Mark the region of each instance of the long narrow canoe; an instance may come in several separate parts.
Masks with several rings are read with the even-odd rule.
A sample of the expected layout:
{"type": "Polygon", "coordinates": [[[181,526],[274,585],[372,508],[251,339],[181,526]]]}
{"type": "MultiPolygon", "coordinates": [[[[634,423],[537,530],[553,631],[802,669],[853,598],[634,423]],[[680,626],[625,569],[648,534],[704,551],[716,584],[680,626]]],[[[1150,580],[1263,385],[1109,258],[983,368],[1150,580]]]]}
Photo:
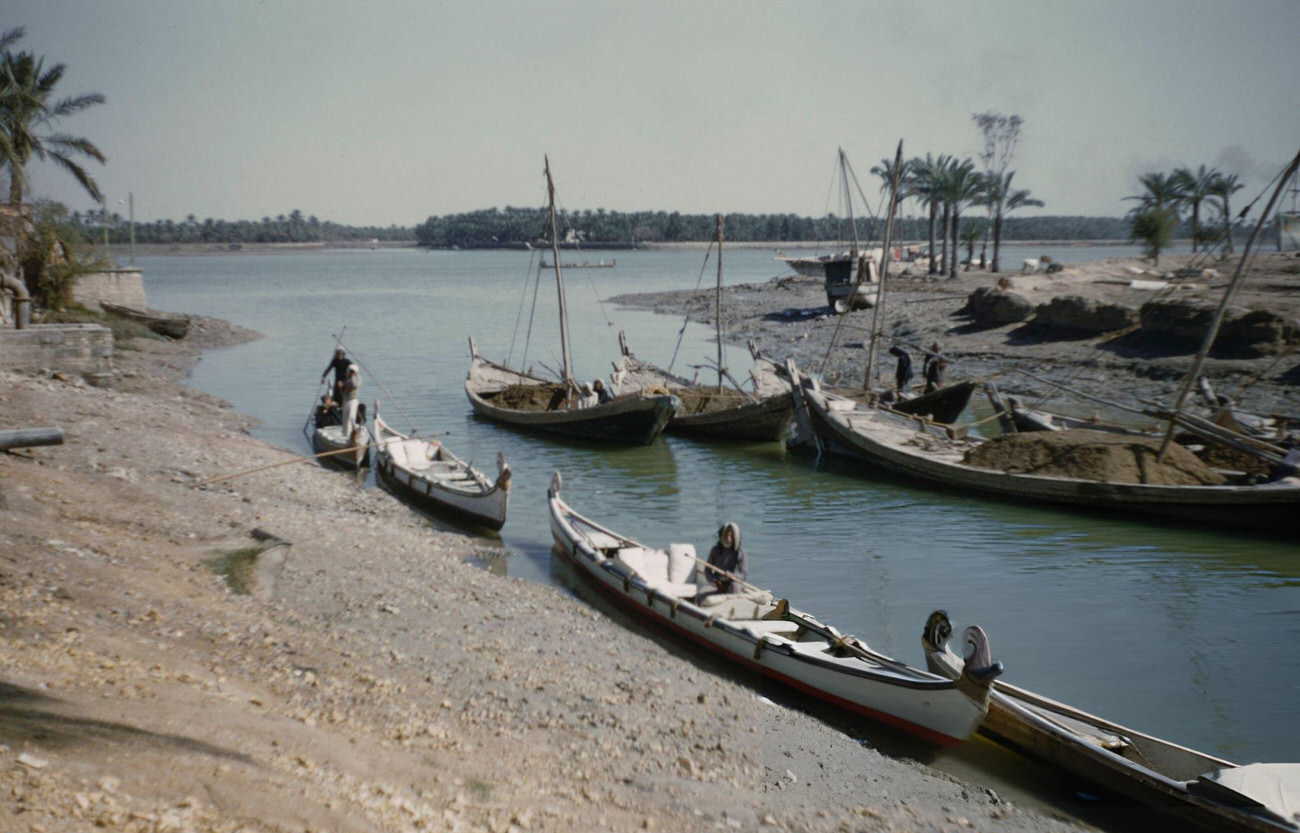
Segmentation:
{"type": "MultiPolygon", "coordinates": [[[[981,731],[1032,756],[1146,804],[1160,808],[1193,811],[1179,819],[1193,821],[1212,830],[1263,833],[1295,833],[1300,830],[1300,764],[1253,764],[1242,766],[1143,733],[1000,681],[994,683],[988,714],[981,731]]],[[[962,673],[963,662],[946,644],[952,628],[945,611],[935,611],[927,622],[922,639],[929,669],[953,680],[962,673]]]]}
{"type": "Polygon", "coordinates": [[[502,454],[498,454],[496,480],[491,480],[455,455],[440,442],[403,434],[392,429],[381,417],[376,403],[374,421],[377,472],[396,494],[423,509],[450,516],[498,531],[506,522],[511,471],[502,454]]]}
{"type": "Polygon", "coordinates": [[[875,469],[929,484],[1006,499],[1054,504],[1066,507],[1150,515],[1261,530],[1300,531],[1300,477],[1283,477],[1272,481],[1222,485],[1170,485],[1105,481],[979,468],[964,462],[966,452],[983,441],[946,427],[875,408],[821,391],[814,379],[805,384],[796,384],[797,415],[802,431],[812,433],[820,450],[861,462],[875,469]]]}
{"type": "Polygon", "coordinates": [[[475,346],[471,339],[472,360],[465,384],[466,393],[475,412],[489,419],[522,428],[584,439],[640,444],[649,444],[663,431],[679,403],[672,394],[647,394],[638,392],[617,396],[612,402],[586,407],[572,407],[572,396],[555,382],[493,362],[477,354],[475,346]]]}
{"type": "Polygon", "coordinates": [[[574,566],[580,577],[633,616],[700,645],[723,658],[837,706],[895,726],[939,745],[955,745],[974,733],[986,714],[991,681],[1001,672],[1001,664],[991,661],[984,631],[974,626],[966,631],[971,653],[957,682],[898,662],[764,591],[745,584],[744,593],[701,595],[703,569],[690,544],[671,544],[664,549],[646,547],[579,514],[560,497],[561,478],[555,474],[548,493],[551,530],[556,553],[574,566]]]}
{"type": "Polygon", "coordinates": [[[102,301],[98,303],[106,313],[144,325],[155,333],[179,340],[187,335],[190,324],[190,318],[182,314],[159,314],[140,309],[117,305],[102,301]]]}

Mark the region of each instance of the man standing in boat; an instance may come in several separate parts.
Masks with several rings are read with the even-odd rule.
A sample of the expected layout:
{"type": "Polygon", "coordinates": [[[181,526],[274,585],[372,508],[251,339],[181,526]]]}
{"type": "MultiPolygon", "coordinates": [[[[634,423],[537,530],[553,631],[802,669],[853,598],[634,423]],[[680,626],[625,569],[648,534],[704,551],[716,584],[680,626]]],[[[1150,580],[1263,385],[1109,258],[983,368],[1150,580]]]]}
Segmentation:
{"type": "Polygon", "coordinates": [[[714,592],[728,594],[742,592],[748,574],[747,565],[747,555],[741,547],[740,529],[736,523],[728,522],[719,529],[718,543],[713,546],[708,557],[708,564],[719,569],[704,568],[706,579],[714,586],[714,592]]]}
{"type": "Polygon", "coordinates": [[[346,375],[353,364],[346,354],[343,348],[339,346],[336,350],[333,358],[322,373],[321,381],[323,385],[332,371],[334,380],[333,382],[334,392],[333,398],[335,402],[342,402],[344,398],[342,391],[346,375]]]}
{"type": "Polygon", "coordinates": [[[343,410],[343,432],[345,436],[352,437],[357,426],[357,415],[358,411],[360,379],[358,369],[353,365],[349,364],[341,385],[341,391],[343,410]]]}

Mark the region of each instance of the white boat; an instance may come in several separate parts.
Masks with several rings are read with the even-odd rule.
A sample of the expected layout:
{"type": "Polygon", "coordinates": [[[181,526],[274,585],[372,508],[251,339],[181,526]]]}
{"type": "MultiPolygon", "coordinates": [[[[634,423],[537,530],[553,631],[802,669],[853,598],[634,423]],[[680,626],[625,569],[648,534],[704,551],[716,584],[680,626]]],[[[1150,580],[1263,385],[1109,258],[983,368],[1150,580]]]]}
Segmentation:
{"type": "Polygon", "coordinates": [[[580,515],[561,498],[561,477],[555,473],[548,494],[551,530],[556,551],[573,566],[583,579],[628,612],[696,643],[722,657],[827,702],[895,726],[939,745],[955,745],[974,733],[986,715],[990,685],[1002,667],[990,659],[986,636],[978,627],[967,628],[968,658],[958,682],[910,667],[879,652],[756,587],[746,584],[742,593],[701,595],[704,567],[690,544],[671,544],[662,549],[645,546],[580,515]]]}
{"type": "Polygon", "coordinates": [[[369,465],[369,454],[371,434],[365,423],[364,405],[359,412],[357,422],[350,435],[344,433],[344,428],[337,420],[337,410],[327,414],[318,406],[313,412],[307,426],[313,451],[323,462],[348,470],[356,470],[369,465]]]}
{"type": "Polygon", "coordinates": [[[502,454],[497,455],[497,479],[491,480],[455,455],[439,441],[402,434],[391,428],[381,417],[376,402],[374,418],[377,473],[399,496],[431,512],[451,515],[498,531],[505,523],[508,505],[511,471],[502,454]]]}
{"type": "MultiPolygon", "coordinates": [[[[1157,738],[997,680],[994,684],[987,717],[981,731],[1030,755],[1153,807],[1193,812],[1178,819],[1197,822],[1215,831],[1251,831],[1255,833],[1295,833],[1300,830],[1300,763],[1277,763],[1240,765],[1157,738]]],[[[952,628],[945,612],[936,610],[927,622],[922,639],[930,670],[954,679],[962,672],[962,660],[946,644],[952,628]]]]}

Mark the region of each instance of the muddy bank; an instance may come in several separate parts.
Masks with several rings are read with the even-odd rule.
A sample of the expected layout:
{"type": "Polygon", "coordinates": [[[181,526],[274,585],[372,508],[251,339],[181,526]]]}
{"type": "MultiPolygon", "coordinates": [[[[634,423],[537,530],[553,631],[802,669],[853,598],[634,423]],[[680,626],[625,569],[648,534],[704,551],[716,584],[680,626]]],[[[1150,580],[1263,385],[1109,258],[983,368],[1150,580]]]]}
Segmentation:
{"type": "Polygon", "coordinates": [[[314,464],[287,465],[196,489],[206,479],[281,462],[292,456],[248,436],[254,420],[181,383],[199,350],[236,343],[254,335],[211,319],[196,319],[185,342],[140,339],[117,351],[117,380],[110,390],[50,372],[0,373],[0,413],[5,427],[62,426],[67,443],[0,455],[0,829],[59,833],[97,828],[110,831],[705,830],[1068,830],[1071,826],[1008,806],[986,791],[870,750],[802,713],[791,711],[641,635],[558,589],[491,574],[464,562],[500,556],[495,542],[438,530],[386,493],[314,464]],[[290,543],[259,555],[268,535],[290,543]]]}
{"type": "MultiPolygon", "coordinates": [[[[1028,403],[1083,415],[1116,414],[1089,400],[1066,394],[1021,372],[1026,371],[1095,396],[1137,408],[1145,402],[1172,402],[1197,350],[1197,340],[1157,338],[1137,326],[1143,306],[1157,296],[1211,308],[1219,301],[1236,261],[1217,264],[1196,260],[1195,277],[1177,278],[1177,272],[1192,264],[1189,256],[1163,257],[1159,268],[1135,258],[1118,258],[1071,265],[1054,274],[1006,272],[959,271],[954,279],[929,277],[921,267],[904,265],[888,279],[881,330],[892,339],[881,347],[876,376],[880,385],[892,384],[894,361],[885,354],[891,343],[909,350],[919,377],[922,351],[937,343],[948,360],[947,379],[992,379],[1003,392],[1019,396],[1028,403]],[[972,319],[967,306],[975,290],[1017,295],[1031,312],[1042,309],[1046,318],[1060,314],[1057,299],[1070,298],[1077,326],[1097,327],[1090,322],[1112,320],[1118,309],[1126,317],[1117,328],[1093,330],[1051,325],[1027,316],[1003,324],[972,319]],[[1178,284],[1162,292],[1152,287],[1178,284]]],[[[829,310],[821,280],[779,274],[768,282],[727,287],[723,310],[726,340],[741,345],[751,339],[768,354],[823,373],[833,385],[863,385],[874,312],[868,308],[837,316],[829,310]]],[[[1260,413],[1297,413],[1296,386],[1300,384],[1300,353],[1295,342],[1270,346],[1272,351],[1252,357],[1212,357],[1204,369],[1216,392],[1260,413]]],[[[1237,297],[1238,319],[1250,323],[1244,310],[1268,311],[1271,319],[1300,325],[1300,260],[1292,255],[1260,255],[1237,297]]],[[[685,291],[619,296],[615,302],[713,325],[713,297],[685,291]]],[[[747,366],[747,358],[732,355],[733,370],[747,366]]]]}

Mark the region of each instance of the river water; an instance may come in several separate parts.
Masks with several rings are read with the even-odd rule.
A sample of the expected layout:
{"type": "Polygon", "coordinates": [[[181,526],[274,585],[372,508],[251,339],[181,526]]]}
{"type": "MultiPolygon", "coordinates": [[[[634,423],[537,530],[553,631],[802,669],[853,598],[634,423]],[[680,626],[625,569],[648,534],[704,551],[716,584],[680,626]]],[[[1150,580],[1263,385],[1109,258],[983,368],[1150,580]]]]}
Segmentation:
{"type": "MultiPolygon", "coordinates": [[[[302,428],[338,334],[363,366],[363,399],[378,399],[389,423],[441,436],[456,453],[490,470],[500,449],[515,469],[509,519],[499,538],[509,575],[563,585],[566,577],[552,566],[544,495],[552,471],[562,471],[568,500],[579,510],[649,544],[689,541],[705,552],[723,520],[739,522],[754,581],[912,665],[923,665],[918,634],[931,609],[948,609],[957,630],[974,622],[985,627],[1008,681],[1165,738],[1239,762],[1300,759],[1300,549],[1288,542],[993,502],[862,475],[841,464],[787,455],[776,444],[720,445],[667,437],[647,447],[584,446],[516,432],[473,417],[462,387],[472,337],[489,358],[522,361],[536,264],[528,252],[360,250],[307,254],[141,257],[151,307],[220,317],[264,333],[259,341],[203,355],[191,383],[261,420],[258,437],[297,452],[310,453],[302,428]]],[[[701,251],[565,252],[563,262],[617,258],[616,268],[566,270],[576,374],[586,380],[606,373],[617,354],[616,332],[626,330],[637,355],[667,365],[676,347],[681,320],[604,303],[617,294],[711,285],[714,267],[701,251]]],[[[554,279],[547,273],[541,281],[527,363],[559,367],[554,279]]],[[[769,250],[728,250],[724,262],[726,283],[765,281],[784,272],[769,250]]],[[[676,370],[714,355],[712,331],[693,323],[684,329],[676,370]]],[[[1131,254],[1128,248],[1053,250],[1066,261],[1131,254]]],[[[731,347],[728,364],[744,373],[749,364],[744,349],[731,347]]],[[[1010,248],[1005,263],[1042,252],[1010,248]]]]}

